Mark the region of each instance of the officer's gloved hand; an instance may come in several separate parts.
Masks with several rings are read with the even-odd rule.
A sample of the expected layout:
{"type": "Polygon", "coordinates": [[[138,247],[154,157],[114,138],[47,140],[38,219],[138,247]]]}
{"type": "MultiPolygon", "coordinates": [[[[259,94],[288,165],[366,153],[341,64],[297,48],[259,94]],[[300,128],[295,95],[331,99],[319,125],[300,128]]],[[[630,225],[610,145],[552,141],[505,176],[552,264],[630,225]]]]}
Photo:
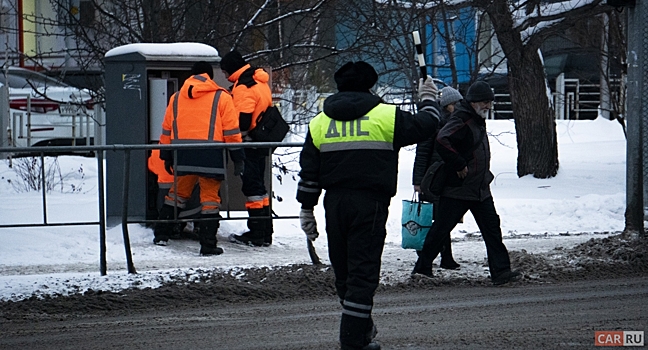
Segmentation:
{"type": "Polygon", "coordinates": [[[317,226],[314,214],[313,209],[301,209],[300,214],[300,221],[301,227],[304,232],[310,241],[315,241],[319,234],[317,231],[317,226]]]}
{"type": "Polygon", "coordinates": [[[234,175],[237,176],[242,176],[244,171],[244,162],[242,161],[238,162],[235,162],[234,165],[234,175]]]}
{"type": "Polygon", "coordinates": [[[173,161],[171,160],[164,160],[164,165],[165,169],[169,174],[173,175],[173,161]]]}
{"type": "Polygon", "coordinates": [[[432,77],[428,75],[425,81],[421,78],[419,81],[418,93],[421,101],[426,100],[431,100],[436,101],[438,98],[438,88],[434,82],[432,77]]]}

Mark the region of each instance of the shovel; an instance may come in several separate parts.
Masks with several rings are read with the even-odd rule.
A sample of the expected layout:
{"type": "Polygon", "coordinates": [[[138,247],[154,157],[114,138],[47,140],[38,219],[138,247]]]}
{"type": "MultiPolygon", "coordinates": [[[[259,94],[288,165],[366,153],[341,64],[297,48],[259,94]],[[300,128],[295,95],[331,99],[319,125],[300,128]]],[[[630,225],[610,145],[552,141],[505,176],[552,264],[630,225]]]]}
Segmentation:
{"type": "Polygon", "coordinates": [[[313,265],[320,265],[322,264],[316,251],[312,241],[308,238],[307,237],[307,242],[308,252],[313,265]]]}

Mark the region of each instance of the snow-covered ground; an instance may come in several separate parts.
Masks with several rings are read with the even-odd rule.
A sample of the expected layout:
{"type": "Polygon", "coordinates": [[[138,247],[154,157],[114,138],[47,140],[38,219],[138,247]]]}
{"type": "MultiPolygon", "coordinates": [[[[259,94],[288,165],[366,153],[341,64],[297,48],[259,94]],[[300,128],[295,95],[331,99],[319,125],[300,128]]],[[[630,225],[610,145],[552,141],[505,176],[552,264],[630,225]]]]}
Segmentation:
{"type": "MultiPolygon", "coordinates": [[[[0,229],[0,300],[20,300],[33,295],[64,295],[83,292],[89,289],[115,291],[127,288],[154,288],[175,277],[182,276],[188,281],[206,271],[219,270],[236,275],[246,268],[279,266],[310,263],[305,238],[296,219],[275,220],[274,245],[266,248],[255,248],[228,243],[229,234],[242,232],[246,229],[244,220],[222,221],[219,233],[219,244],[226,252],[213,258],[198,256],[199,244],[195,241],[175,240],[165,247],[152,245],[152,230],[136,224],[128,225],[133,261],[138,274],[127,274],[121,226],[108,228],[107,237],[108,274],[102,277],[99,272],[99,229],[92,226],[67,226],[0,229]]],[[[491,186],[496,206],[501,218],[505,243],[510,250],[524,250],[535,253],[547,252],[556,247],[569,247],[594,237],[602,237],[624,229],[626,142],[619,123],[599,118],[593,121],[557,121],[560,169],[557,176],[550,179],[518,178],[516,174],[516,138],[513,120],[487,121],[492,153],[492,171],[496,177],[491,186]]],[[[47,195],[47,222],[82,221],[98,221],[96,160],[82,157],[59,157],[63,188],[59,186],[47,195]]],[[[387,228],[388,234],[383,257],[383,283],[393,283],[408,277],[416,258],[415,252],[401,248],[401,200],[412,198],[411,174],[415,146],[401,150],[398,194],[392,200],[387,228]]],[[[17,224],[42,222],[42,195],[38,192],[17,192],[15,188],[22,183],[5,160],[0,165],[0,224],[17,224]]],[[[471,215],[467,214],[464,221],[452,232],[454,255],[463,268],[458,271],[439,271],[439,275],[489,276],[484,264],[485,250],[483,242],[477,239],[478,229],[471,215]]],[[[274,194],[283,200],[273,202],[274,211],[281,216],[298,216],[299,205],[294,199],[298,177],[289,174],[273,181],[274,194]]],[[[322,236],[314,243],[323,262],[328,263],[323,207],[319,204],[315,211],[322,236]]],[[[278,149],[274,154],[284,162],[297,158],[297,154],[278,149]]]]}

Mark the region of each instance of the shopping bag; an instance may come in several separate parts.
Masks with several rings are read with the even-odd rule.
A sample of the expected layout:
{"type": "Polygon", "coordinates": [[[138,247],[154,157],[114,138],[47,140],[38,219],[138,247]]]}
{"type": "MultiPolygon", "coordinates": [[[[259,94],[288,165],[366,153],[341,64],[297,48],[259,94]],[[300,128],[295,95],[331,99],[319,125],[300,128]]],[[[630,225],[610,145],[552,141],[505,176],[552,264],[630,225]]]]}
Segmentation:
{"type": "Polygon", "coordinates": [[[422,250],[426,235],[427,235],[431,227],[433,218],[433,203],[425,202],[416,199],[410,200],[403,200],[402,217],[402,248],[409,249],[422,250]]]}

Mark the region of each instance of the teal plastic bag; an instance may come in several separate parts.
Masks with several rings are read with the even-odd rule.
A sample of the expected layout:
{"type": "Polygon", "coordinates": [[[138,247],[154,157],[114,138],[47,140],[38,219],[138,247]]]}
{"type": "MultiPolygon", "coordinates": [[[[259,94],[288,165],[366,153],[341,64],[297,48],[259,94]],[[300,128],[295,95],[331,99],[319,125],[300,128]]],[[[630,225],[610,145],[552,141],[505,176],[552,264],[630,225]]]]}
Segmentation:
{"type": "Polygon", "coordinates": [[[403,200],[402,203],[403,206],[402,211],[402,248],[409,249],[422,250],[426,235],[427,235],[431,227],[433,218],[433,204],[428,202],[424,202],[417,200],[403,200]]]}

